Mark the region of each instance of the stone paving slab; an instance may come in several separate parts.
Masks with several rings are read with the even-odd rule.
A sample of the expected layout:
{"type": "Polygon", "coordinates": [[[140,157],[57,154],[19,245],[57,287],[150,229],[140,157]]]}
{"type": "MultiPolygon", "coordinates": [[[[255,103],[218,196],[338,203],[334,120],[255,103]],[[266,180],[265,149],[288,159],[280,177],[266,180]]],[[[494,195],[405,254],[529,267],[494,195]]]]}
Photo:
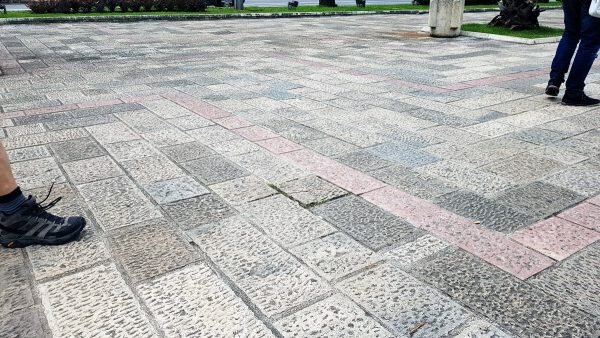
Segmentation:
{"type": "MultiPolygon", "coordinates": [[[[64,197],[52,212],[85,215],[89,225],[80,240],[64,246],[0,251],[0,332],[27,337],[99,336],[366,337],[598,337],[598,180],[600,168],[599,113],[597,107],[566,107],[542,95],[555,44],[528,46],[465,37],[439,40],[418,32],[427,23],[424,15],[381,16],[204,22],[83,23],[63,25],[0,27],[0,127],[0,138],[9,151],[15,174],[26,191],[43,199],[52,180],[56,183],[49,199],[64,197]]],[[[562,26],[562,11],[548,11],[539,16],[543,25],[562,26]]],[[[600,95],[596,64],[585,88],[592,96],[600,95]]],[[[489,21],[495,13],[464,14],[467,21],[489,21]]]]}

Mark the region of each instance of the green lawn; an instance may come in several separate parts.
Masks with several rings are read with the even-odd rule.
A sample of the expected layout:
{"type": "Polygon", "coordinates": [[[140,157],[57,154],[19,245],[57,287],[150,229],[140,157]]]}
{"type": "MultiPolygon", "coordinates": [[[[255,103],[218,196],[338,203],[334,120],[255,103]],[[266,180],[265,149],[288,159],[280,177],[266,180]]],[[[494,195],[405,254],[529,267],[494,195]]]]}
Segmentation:
{"type": "Polygon", "coordinates": [[[563,29],[560,29],[542,26],[540,28],[531,30],[518,30],[514,31],[507,28],[490,26],[486,24],[465,24],[461,27],[463,31],[467,31],[484,33],[510,36],[517,37],[534,39],[535,38],[541,38],[561,36],[563,33],[563,29]]]}
{"type": "MultiPolygon", "coordinates": [[[[207,12],[192,13],[188,12],[129,12],[123,13],[119,11],[115,12],[66,14],[59,13],[45,14],[35,14],[28,11],[9,12],[5,15],[0,13],[0,18],[18,18],[41,17],[87,16],[92,16],[137,15],[171,15],[175,14],[200,15],[243,13],[286,13],[291,12],[285,7],[247,7],[243,10],[238,10],[231,8],[219,8],[209,7],[207,12]]],[[[427,10],[429,6],[421,6],[409,4],[399,4],[395,5],[368,5],[363,8],[352,6],[325,7],[315,6],[300,6],[292,12],[337,12],[360,11],[378,11],[401,10],[427,10]]],[[[560,6],[562,3],[554,2],[539,4],[543,7],[553,7],[560,6]]],[[[491,5],[474,5],[472,6],[466,6],[466,8],[498,8],[491,5]]]]}

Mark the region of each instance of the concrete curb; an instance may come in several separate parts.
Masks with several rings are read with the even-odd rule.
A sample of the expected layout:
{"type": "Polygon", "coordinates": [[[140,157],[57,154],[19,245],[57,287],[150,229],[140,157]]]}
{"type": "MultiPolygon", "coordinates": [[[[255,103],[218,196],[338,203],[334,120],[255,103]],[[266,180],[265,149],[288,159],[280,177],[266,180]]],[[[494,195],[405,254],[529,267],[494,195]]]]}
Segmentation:
{"type": "MultiPolygon", "coordinates": [[[[256,19],[279,18],[292,18],[315,17],[367,15],[413,14],[428,14],[428,10],[383,10],[381,11],[324,12],[295,12],[273,13],[242,13],[220,14],[196,14],[150,15],[106,16],[75,16],[53,17],[10,18],[6,19],[0,19],[0,25],[23,24],[69,23],[82,22],[126,22],[149,21],[159,20],[176,21],[182,21],[186,20],[191,21],[217,20],[236,19],[256,19]]],[[[467,9],[464,13],[495,12],[499,9],[467,9]]]]}
{"type": "Polygon", "coordinates": [[[560,36],[555,37],[543,38],[530,39],[526,38],[514,37],[501,35],[476,32],[462,31],[461,36],[473,37],[478,38],[494,40],[508,42],[531,45],[539,44],[554,43],[559,42],[561,38],[560,36]]]}

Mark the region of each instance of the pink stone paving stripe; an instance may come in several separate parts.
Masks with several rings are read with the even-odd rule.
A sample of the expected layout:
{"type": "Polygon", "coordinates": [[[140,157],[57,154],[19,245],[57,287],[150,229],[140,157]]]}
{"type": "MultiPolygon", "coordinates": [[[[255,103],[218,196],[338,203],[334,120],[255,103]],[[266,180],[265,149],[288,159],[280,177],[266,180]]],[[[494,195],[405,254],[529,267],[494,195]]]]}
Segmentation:
{"type": "Polygon", "coordinates": [[[216,119],[231,116],[231,114],[217,107],[188,95],[184,94],[166,94],[162,96],[185,108],[205,118],[210,119],[216,119]]]}
{"type": "Polygon", "coordinates": [[[304,149],[304,147],[296,143],[286,139],[282,137],[276,137],[278,138],[273,138],[265,140],[260,141],[256,141],[255,143],[275,154],[281,154],[299,150],[304,149]]]}
{"type": "Polygon", "coordinates": [[[588,203],[592,203],[592,204],[600,206],[600,195],[597,196],[592,198],[591,198],[587,200],[588,203]]]}
{"type": "Polygon", "coordinates": [[[344,189],[356,194],[360,194],[386,186],[386,184],[358,171],[337,162],[329,158],[307,149],[287,153],[280,155],[298,166],[303,168],[318,176],[319,176],[344,189]]]}
{"type": "Polygon", "coordinates": [[[394,214],[407,220],[414,225],[428,231],[438,237],[456,245],[507,272],[521,279],[526,279],[551,266],[555,261],[508,238],[504,234],[484,228],[467,219],[446,210],[432,203],[389,186],[361,195],[368,201],[394,214]]]}
{"type": "Polygon", "coordinates": [[[123,103],[124,102],[118,99],[114,99],[112,100],[105,100],[97,101],[85,102],[77,104],[78,107],[82,109],[89,108],[95,108],[105,106],[115,105],[123,103]]]}
{"type": "Polygon", "coordinates": [[[536,250],[557,260],[562,260],[600,239],[600,233],[557,217],[552,218],[539,222],[526,228],[513,233],[510,237],[514,240],[536,250]]]}
{"type": "Polygon", "coordinates": [[[568,210],[567,210],[558,215],[559,217],[588,228],[596,231],[600,232],[600,206],[595,205],[590,203],[583,203],[573,208],[568,210]]]}
{"type": "Polygon", "coordinates": [[[234,129],[233,132],[248,140],[254,142],[274,138],[279,137],[279,135],[271,131],[261,127],[257,126],[252,126],[238,129],[234,129]]]}
{"type": "Polygon", "coordinates": [[[0,113],[0,118],[8,118],[21,117],[26,115],[21,111],[16,111],[12,112],[0,113]]]}
{"type": "Polygon", "coordinates": [[[77,109],[79,107],[75,104],[67,104],[69,105],[65,105],[57,106],[32,109],[22,111],[26,115],[39,115],[52,113],[69,111],[77,109]]]}
{"type": "Polygon", "coordinates": [[[251,126],[254,125],[250,122],[242,118],[235,116],[229,116],[231,117],[227,117],[219,119],[215,119],[212,121],[226,128],[227,129],[237,129],[251,126]]]}

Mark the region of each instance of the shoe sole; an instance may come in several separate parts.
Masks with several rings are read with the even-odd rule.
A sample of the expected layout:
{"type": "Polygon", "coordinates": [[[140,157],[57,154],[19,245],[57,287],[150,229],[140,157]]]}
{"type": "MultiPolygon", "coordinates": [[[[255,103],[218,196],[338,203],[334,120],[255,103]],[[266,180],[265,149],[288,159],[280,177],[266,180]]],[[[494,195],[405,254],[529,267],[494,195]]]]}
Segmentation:
{"type": "Polygon", "coordinates": [[[37,237],[31,236],[24,236],[16,238],[12,238],[0,237],[0,245],[6,248],[24,248],[33,245],[42,245],[49,246],[60,245],[65,244],[74,240],[79,237],[86,224],[85,218],[82,225],[76,230],[62,237],[58,237],[47,239],[41,239],[37,237]]]}
{"type": "Polygon", "coordinates": [[[545,91],[545,94],[551,96],[558,96],[559,92],[559,88],[555,86],[548,86],[545,91]]]}
{"type": "Polygon", "coordinates": [[[578,106],[582,107],[591,106],[596,106],[600,104],[600,103],[589,104],[575,103],[569,103],[562,101],[561,100],[562,105],[571,106],[578,106]]]}

